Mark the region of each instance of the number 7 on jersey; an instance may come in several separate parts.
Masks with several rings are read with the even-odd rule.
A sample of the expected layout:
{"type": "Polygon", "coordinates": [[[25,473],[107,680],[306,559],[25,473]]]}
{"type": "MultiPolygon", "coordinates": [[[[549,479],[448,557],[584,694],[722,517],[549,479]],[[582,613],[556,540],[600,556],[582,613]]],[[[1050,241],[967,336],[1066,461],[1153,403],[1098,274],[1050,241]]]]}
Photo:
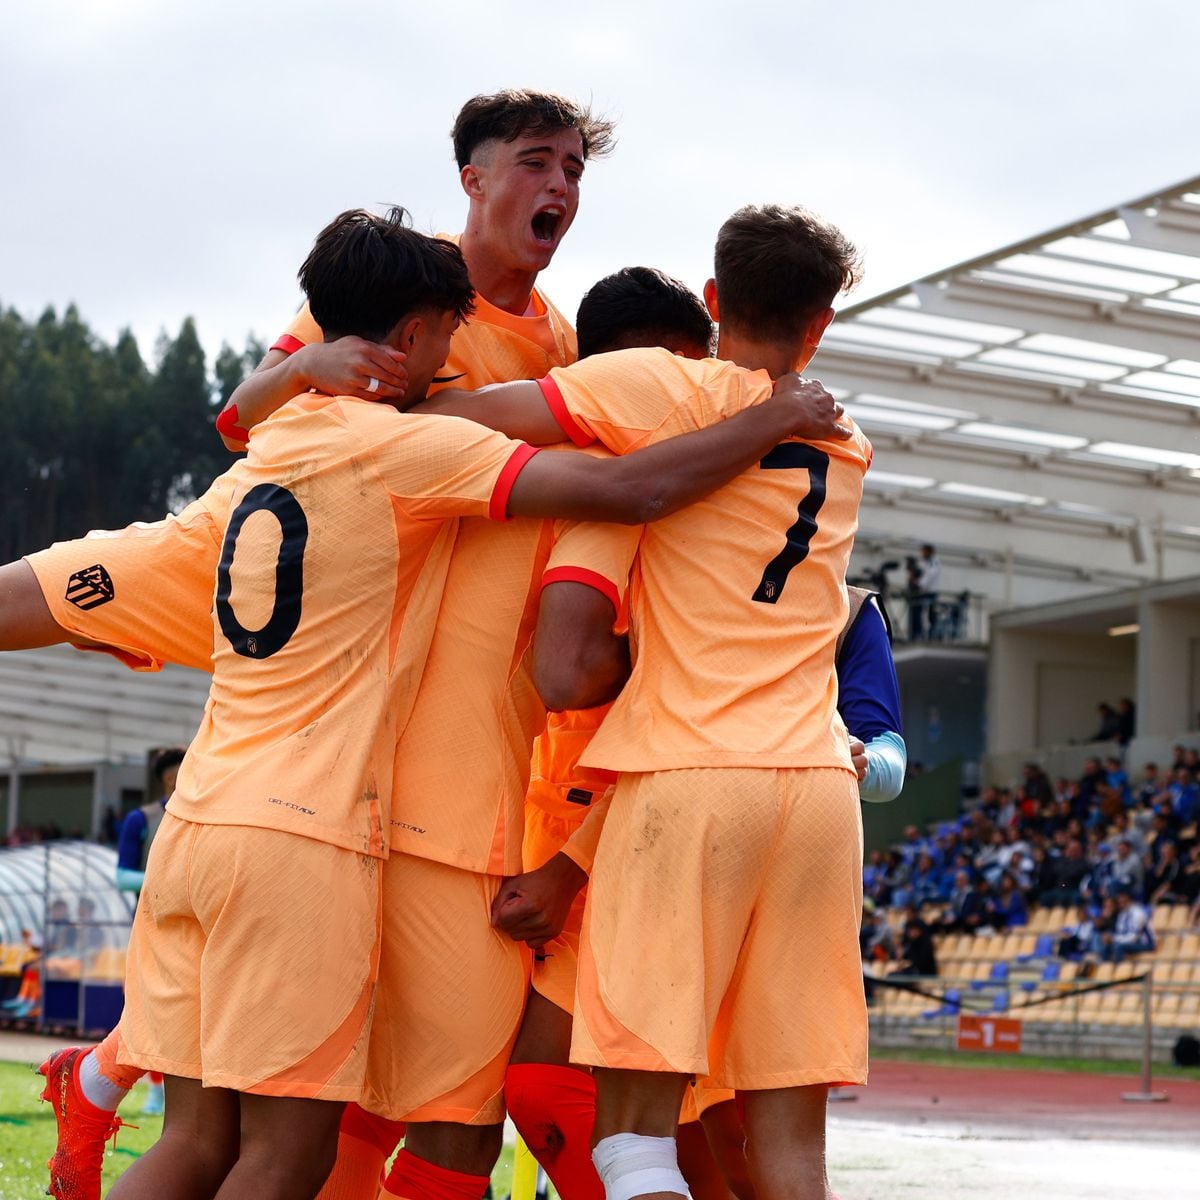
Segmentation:
{"type": "Polygon", "coordinates": [[[760,603],[775,604],[782,593],[791,570],[808,556],[811,541],[817,530],[817,518],[825,499],[829,455],[810,445],[797,442],[788,442],[775,446],[759,464],[766,470],[806,469],[809,473],[809,490],[798,506],[797,521],[787,530],[785,546],[767,565],[752,600],[760,603]]]}

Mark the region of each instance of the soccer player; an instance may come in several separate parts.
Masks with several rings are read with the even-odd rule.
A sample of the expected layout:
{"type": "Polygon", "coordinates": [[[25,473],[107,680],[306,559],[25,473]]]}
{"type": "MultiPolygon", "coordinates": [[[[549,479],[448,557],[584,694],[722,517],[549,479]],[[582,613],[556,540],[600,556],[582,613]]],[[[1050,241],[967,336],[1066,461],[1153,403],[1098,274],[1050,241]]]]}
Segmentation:
{"type": "MultiPolygon", "coordinates": [[[[857,431],[850,442],[783,443],[718,495],[645,532],[631,586],[630,621],[638,652],[631,677],[581,762],[621,772],[592,875],[581,953],[571,1058],[596,1069],[598,1085],[595,1161],[610,1196],[685,1195],[672,1135],[688,1075],[704,1075],[745,1092],[751,1174],[760,1195],[826,1196],[823,1153],[826,1086],[866,1080],[866,1017],[857,947],[861,881],[861,829],[847,733],[836,713],[835,643],[848,615],[844,580],[870,448],[857,431]]],[[[650,443],[738,393],[809,361],[832,315],[831,300],[856,277],[855,253],[839,232],[801,209],[743,209],[722,226],[706,301],[721,326],[717,362],[694,363],[656,351],[630,350],[554,371],[540,384],[550,409],[579,445],[598,438],[617,453],[650,443]]],[[[515,405],[528,397],[527,385],[511,385],[498,399],[515,405]]],[[[553,671],[538,679],[548,698],[563,686],[553,671]]],[[[547,661],[577,663],[587,655],[565,649],[547,661]]],[[[481,399],[458,406],[442,392],[447,411],[469,412],[481,399]]]]}

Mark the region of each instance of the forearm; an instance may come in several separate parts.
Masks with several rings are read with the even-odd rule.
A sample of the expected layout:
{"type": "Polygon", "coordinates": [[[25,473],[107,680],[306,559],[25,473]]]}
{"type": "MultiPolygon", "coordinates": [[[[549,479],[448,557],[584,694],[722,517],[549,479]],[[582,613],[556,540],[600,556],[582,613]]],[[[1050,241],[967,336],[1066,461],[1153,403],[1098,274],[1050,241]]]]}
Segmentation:
{"type": "Polygon", "coordinates": [[[619,484],[631,505],[641,508],[637,519],[645,523],[660,519],[715,491],[736,476],[759,462],[772,448],[790,436],[795,424],[795,411],[788,406],[766,402],[699,431],[668,439],[624,456],[619,462],[620,475],[619,484]]]}
{"type": "Polygon", "coordinates": [[[860,785],[860,799],[870,802],[885,802],[895,799],[902,789],[907,763],[906,746],[899,734],[888,731],[871,740],[866,747],[868,765],[867,774],[860,785]]]}
{"type": "MultiPolygon", "coordinates": [[[[245,431],[249,431],[294,397],[309,389],[312,385],[306,371],[306,347],[273,363],[267,361],[274,355],[282,355],[282,351],[272,351],[259,369],[240,384],[231,395],[222,414],[225,423],[230,419],[224,415],[233,411],[236,426],[245,431]]],[[[228,449],[236,451],[244,448],[244,443],[222,431],[222,439],[228,449]]]]}
{"type": "Polygon", "coordinates": [[[548,407],[544,395],[535,381],[517,381],[490,385],[473,391],[456,388],[444,388],[413,406],[412,411],[428,414],[455,416],[470,420],[532,445],[552,445],[568,441],[567,436],[548,407]]]}
{"type": "Polygon", "coordinates": [[[598,844],[611,803],[611,792],[600,798],[594,800],[587,815],[584,820],[563,846],[560,852],[569,858],[584,872],[590,876],[598,844]]]}

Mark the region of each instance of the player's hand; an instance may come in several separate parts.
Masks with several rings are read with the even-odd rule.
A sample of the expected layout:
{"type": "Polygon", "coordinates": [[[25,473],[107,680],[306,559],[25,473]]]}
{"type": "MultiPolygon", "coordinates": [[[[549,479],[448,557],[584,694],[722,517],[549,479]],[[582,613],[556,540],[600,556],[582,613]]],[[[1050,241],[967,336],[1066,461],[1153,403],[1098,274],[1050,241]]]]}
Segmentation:
{"type": "Polygon", "coordinates": [[[850,752],[853,766],[857,774],[858,781],[862,783],[868,773],[868,759],[865,744],[859,739],[852,736],[850,740],[850,752]]]}
{"type": "Polygon", "coordinates": [[[491,924],[514,940],[526,942],[536,950],[560,934],[575,896],[588,880],[586,875],[566,854],[558,853],[541,868],[512,877],[504,881],[491,906],[491,924]]]}
{"type": "Polygon", "coordinates": [[[792,436],[809,441],[846,440],[853,436],[851,429],[837,422],[845,410],[819,381],[806,379],[790,372],[777,379],[771,400],[792,404],[796,410],[796,422],[792,436]]]}
{"type": "Polygon", "coordinates": [[[355,336],[346,336],[329,343],[312,343],[297,351],[293,357],[310,386],[328,395],[346,395],[368,400],[394,400],[405,396],[408,382],[404,353],[378,343],[370,342],[355,336]]]}

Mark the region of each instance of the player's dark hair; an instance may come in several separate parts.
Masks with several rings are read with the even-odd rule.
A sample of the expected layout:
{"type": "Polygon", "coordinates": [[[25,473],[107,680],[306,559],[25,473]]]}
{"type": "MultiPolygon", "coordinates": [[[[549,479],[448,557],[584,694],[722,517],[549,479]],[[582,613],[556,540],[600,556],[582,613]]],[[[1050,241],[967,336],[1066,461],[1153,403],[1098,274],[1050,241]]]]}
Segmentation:
{"type": "Polygon", "coordinates": [[[830,306],[835,296],[858,283],[862,271],[858,251],[838,229],[804,208],[769,205],[743,207],[726,221],[718,234],[715,259],[715,277],[722,322],[758,340],[791,340],[800,334],[811,318],[830,306]]]}
{"type": "Polygon", "coordinates": [[[451,132],[455,157],[460,170],[470,162],[477,147],[490,140],[512,142],[521,137],[575,130],[581,135],[584,160],[605,156],[614,147],[614,122],[593,113],[591,108],[554,93],[522,89],[505,89],[496,93],[473,96],[461,109],[451,132]]]}
{"type": "Polygon", "coordinates": [[[154,757],[151,768],[152,776],[157,782],[161,783],[165,772],[172,767],[178,766],[183,760],[185,756],[185,749],[181,747],[172,747],[159,751],[154,757]]]}
{"type": "Polygon", "coordinates": [[[580,358],[616,349],[659,344],[672,340],[685,342],[706,353],[711,349],[713,326],[704,304],[685,284],[654,268],[636,266],[623,269],[600,280],[585,293],[578,308],[576,326],[580,358]]]}
{"type": "Polygon", "coordinates": [[[452,312],[462,319],[473,311],[474,293],[462,255],[455,244],[413,231],[406,209],[394,206],[383,217],[361,209],[344,212],[321,231],[299,272],[299,281],[308,299],[313,318],[321,328],[327,342],[348,334],[379,342],[407,315],[419,312],[452,312]]]}

